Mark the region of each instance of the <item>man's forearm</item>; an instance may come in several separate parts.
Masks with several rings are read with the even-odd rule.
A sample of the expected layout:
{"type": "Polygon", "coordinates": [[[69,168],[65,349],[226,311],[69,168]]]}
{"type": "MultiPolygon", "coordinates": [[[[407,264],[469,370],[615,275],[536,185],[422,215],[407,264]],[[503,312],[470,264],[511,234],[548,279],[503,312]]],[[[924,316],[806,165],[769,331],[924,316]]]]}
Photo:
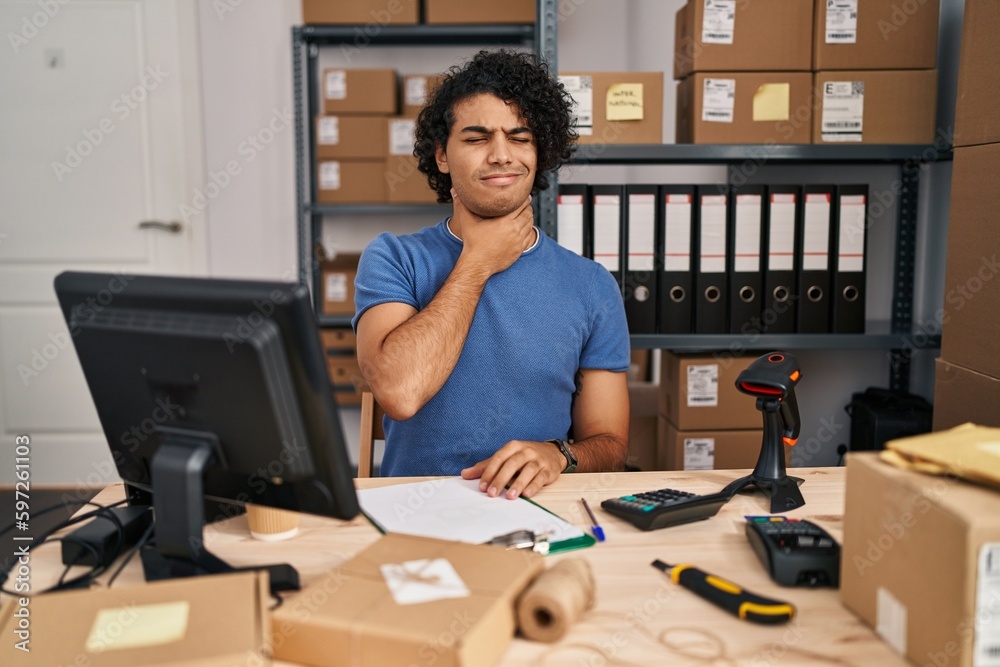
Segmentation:
{"type": "Polygon", "coordinates": [[[612,435],[595,435],[572,444],[573,452],[578,460],[577,472],[616,472],[624,470],[628,447],[627,443],[612,435]]]}
{"type": "Polygon", "coordinates": [[[460,257],[453,270],[431,302],[422,310],[398,326],[386,336],[376,359],[366,365],[363,373],[377,395],[385,396],[384,404],[393,403],[400,418],[410,418],[438,392],[451,374],[461,354],[481,295],[490,274],[480,268],[464,262],[460,257]]]}

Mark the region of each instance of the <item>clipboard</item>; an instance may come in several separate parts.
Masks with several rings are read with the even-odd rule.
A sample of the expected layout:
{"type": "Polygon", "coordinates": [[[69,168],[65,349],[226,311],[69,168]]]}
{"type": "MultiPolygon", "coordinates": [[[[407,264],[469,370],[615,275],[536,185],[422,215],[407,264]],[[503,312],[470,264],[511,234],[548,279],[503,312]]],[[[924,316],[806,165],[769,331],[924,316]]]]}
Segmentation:
{"type": "Polygon", "coordinates": [[[358,497],[363,513],[378,531],[384,533],[401,533],[478,544],[486,543],[495,538],[519,530],[548,534],[549,554],[592,546],[597,540],[583,530],[530,499],[518,498],[514,500],[488,497],[478,489],[478,480],[464,480],[458,476],[359,490],[358,497]]]}

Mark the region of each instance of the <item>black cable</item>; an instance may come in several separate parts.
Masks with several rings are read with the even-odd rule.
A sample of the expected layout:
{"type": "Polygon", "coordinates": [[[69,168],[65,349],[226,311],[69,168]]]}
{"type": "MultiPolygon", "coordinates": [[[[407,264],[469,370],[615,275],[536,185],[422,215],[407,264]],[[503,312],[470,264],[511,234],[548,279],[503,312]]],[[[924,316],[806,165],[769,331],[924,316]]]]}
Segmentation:
{"type": "Polygon", "coordinates": [[[107,587],[110,588],[116,579],[133,557],[152,536],[155,524],[152,521],[146,530],[133,547],[129,549],[123,561],[112,575],[107,583],[107,587]]]}
{"type": "MultiPolygon", "coordinates": [[[[64,581],[71,565],[61,575],[56,585],[40,592],[15,592],[2,588],[19,559],[14,558],[0,569],[0,593],[18,597],[30,597],[37,594],[79,587],[81,583],[87,581],[91,583],[108,569],[107,565],[101,565],[101,556],[94,546],[75,539],[69,536],[52,538],[55,534],[71,526],[96,517],[108,519],[115,525],[118,538],[116,549],[120,550],[124,542],[124,526],[118,517],[109,510],[128,502],[124,500],[106,506],[90,501],[72,500],[82,506],[91,505],[98,509],[70,518],[44,533],[34,541],[34,548],[39,548],[51,542],[69,541],[90,550],[95,559],[95,566],[89,571],[69,581],[64,581]]],[[[64,504],[57,504],[35,512],[35,517],[65,506],[64,504]]],[[[16,521],[0,531],[0,536],[16,527],[16,521]]]]}

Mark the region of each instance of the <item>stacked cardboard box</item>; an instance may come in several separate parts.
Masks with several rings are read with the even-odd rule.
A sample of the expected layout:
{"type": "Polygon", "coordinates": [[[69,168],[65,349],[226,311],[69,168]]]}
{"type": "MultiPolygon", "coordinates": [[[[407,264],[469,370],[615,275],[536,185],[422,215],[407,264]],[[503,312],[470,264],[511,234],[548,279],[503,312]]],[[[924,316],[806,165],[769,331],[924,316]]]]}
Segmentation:
{"type": "Polygon", "coordinates": [[[508,0],[503,3],[485,3],[462,0],[424,0],[422,4],[416,0],[302,0],[303,24],[340,24],[364,26],[372,29],[384,26],[415,25],[422,22],[429,24],[533,24],[536,19],[536,0],[508,0]],[[421,4],[423,12],[423,21],[421,21],[421,4]]]}
{"type": "Polygon", "coordinates": [[[936,371],[934,430],[945,429],[969,421],[990,426],[1000,426],[1000,338],[997,325],[1000,306],[1000,197],[996,175],[1000,170],[1000,115],[997,111],[1000,72],[994,65],[998,52],[995,39],[1000,30],[1000,4],[987,0],[969,0],[966,4],[961,49],[956,118],[956,131],[945,278],[945,302],[942,314],[942,348],[936,371]]]}
{"type": "Polygon", "coordinates": [[[361,395],[368,388],[361,373],[357,358],[356,345],[356,336],[350,328],[329,328],[320,331],[322,345],[326,359],[328,374],[336,402],[340,405],[360,405],[361,395]]]}
{"type": "Polygon", "coordinates": [[[934,142],[937,86],[936,70],[939,0],[922,0],[909,3],[890,0],[816,0],[813,36],[813,68],[815,72],[815,110],[813,116],[813,143],[930,143],[934,142]]]}
{"type": "Polygon", "coordinates": [[[387,148],[386,119],[399,113],[399,83],[397,71],[390,69],[354,69],[332,68],[322,72],[323,115],[316,119],[317,199],[319,203],[381,203],[386,201],[385,177],[387,148]]]}
{"type": "Polygon", "coordinates": [[[814,0],[755,0],[749,3],[730,0],[690,0],[676,15],[675,33],[674,78],[678,79],[676,137],[677,143],[810,143],[812,128],[811,30],[814,0]]]}
{"type": "Polygon", "coordinates": [[[418,170],[416,157],[413,155],[415,120],[444,76],[439,74],[410,74],[403,77],[403,94],[402,115],[389,118],[382,132],[386,135],[385,170],[385,184],[386,200],[390,203],[437,203],[437,193],[429,188],[426,175],[418,170]]]}
{"type": "Polygon", "coordinates": [[[574,128],[579,136],[578,144],[662,144],[663,72],[559,72],[559,79],[574,100],[574,128]]]}
{"type": "Polygon", "coordinates": [[[756,409],[755,399],[738,391],[735,386],[736,377],[758,357],[754,356],[734,356],[728,353],[712,355],[680,355],[664,350],[661,357],[660,390],[658,423],[657,468],[664,470],[691,470],[737,468],[753,468],[758,458],[762,441],[762,415],[756,409]]]}

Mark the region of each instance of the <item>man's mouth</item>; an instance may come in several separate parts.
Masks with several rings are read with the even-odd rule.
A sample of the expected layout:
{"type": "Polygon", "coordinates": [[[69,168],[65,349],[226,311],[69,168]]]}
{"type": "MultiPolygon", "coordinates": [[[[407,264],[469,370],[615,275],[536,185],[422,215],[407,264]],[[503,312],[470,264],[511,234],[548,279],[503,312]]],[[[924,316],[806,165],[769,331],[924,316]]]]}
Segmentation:
{"type": "Polygon", "coordinates": [[[482,177],[482,180],[488,184],[493,185],[507,185],[512,183],[522,174],[516,173],[501,173],[497,174],[493,174],[482,177]]]}

